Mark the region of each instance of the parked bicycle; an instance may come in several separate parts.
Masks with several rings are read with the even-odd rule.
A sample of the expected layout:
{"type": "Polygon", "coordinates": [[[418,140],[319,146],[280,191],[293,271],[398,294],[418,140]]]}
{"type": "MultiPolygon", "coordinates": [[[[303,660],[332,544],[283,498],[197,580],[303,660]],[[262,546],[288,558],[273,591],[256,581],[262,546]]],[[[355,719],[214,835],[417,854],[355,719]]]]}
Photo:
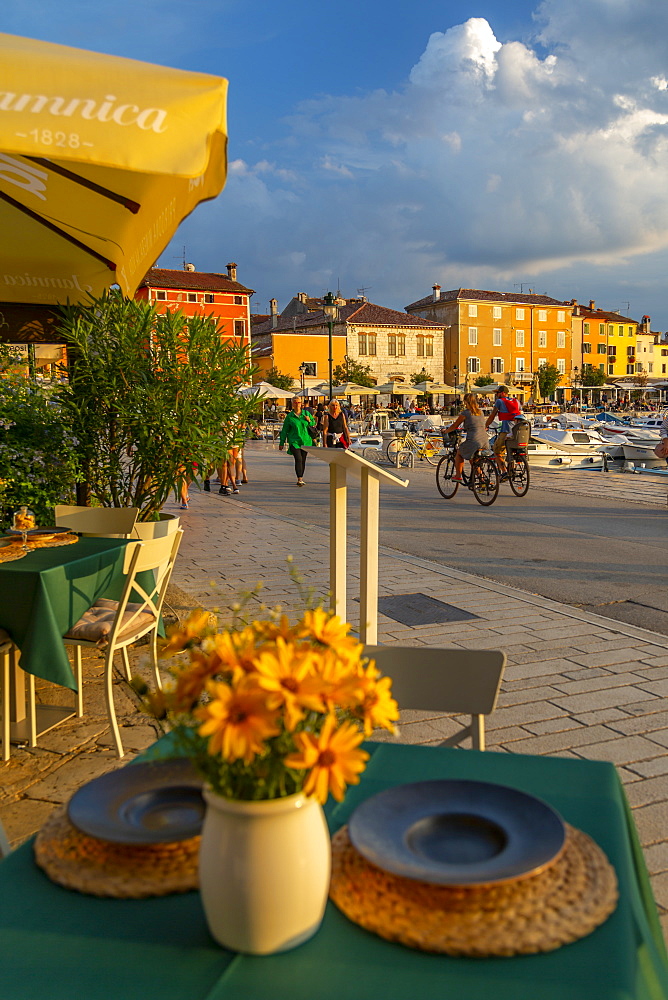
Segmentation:
{"type": "MultiPolygon", "coordinates": [[[[498,496],[500,479],[499,472],[495,462],[478,450],[472,457],[470,475],[463,471],[461,483],[470,489],[478,503],[484,506],[492,505],[498,496]]],[[[453,499],[461,482],[452,479],[455,474],[454,456],[457,450],[460,436],[458,431],[448,434],[449,440],[445,445],[445,453],[438,463],[436,474],[437,488],[444,499],[453,499]]]]}
{"type": "Polygon", "coordinates": [[[421,460],[425,459],[429,464],[436,466],[443,451],[443,441],[440,433],[426,434],[422,436],[412,434],[409,429],[405,431],[395,431],[395,437],[390,440],[386,448],[387,459],[393,464],[397,465],[401,451],[411,451],[415,459],[421,460]]]}

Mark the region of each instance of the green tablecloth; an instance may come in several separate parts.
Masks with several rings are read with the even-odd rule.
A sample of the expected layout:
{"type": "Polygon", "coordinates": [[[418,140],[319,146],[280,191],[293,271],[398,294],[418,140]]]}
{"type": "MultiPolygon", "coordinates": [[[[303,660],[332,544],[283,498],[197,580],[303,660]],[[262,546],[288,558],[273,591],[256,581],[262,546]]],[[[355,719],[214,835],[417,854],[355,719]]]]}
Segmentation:
{"type": "Polygon", "coordinates": [[[76,684],[62,639],[65,633],[98,598],[104,596],[115,599],[120,596],[123,578],[123,552],[128,543],[125,539],[99,538],[82,538],[75,544],[35,550],[22,559],[0,565],[0,626],[5,628],[21,651],[21,668],[39,677],[76,691],[76,684]]]}
{"type": "MultiPolygon", "coordinates": [[[[448,1000],[461,997],[478,1000],[664,1000],[668,995],[668,965],[644,865],[625,797],[614,767],[606,763],[469,751],[372,744],[373,754],[359,787],[351,789],[345,802],[327,809],[331,829],[339,828],[359,801],[390,785],[409,781],[453,777],[497,781],[541,796],[558,808],[566,820],[588,832],[604,849],[616,868],[622,893],[618,909],[606,923],[587,938],[549,954],[508,959],[457,959],[420,953],[380,939],[360,929],[329,904],[322,928],[313,939],[294,951],[262,959],[236,955],[217,947],[208,936],[197,893],[143,901],[110,901],[87,897],[55,887],[34,865],[28,844],[0,864],[0,995],[7,1000],[148,1000],[363,1000],[448,1000]]],[[[164,755],[165,741],[160,741],[152,755],[164,755]]]]}

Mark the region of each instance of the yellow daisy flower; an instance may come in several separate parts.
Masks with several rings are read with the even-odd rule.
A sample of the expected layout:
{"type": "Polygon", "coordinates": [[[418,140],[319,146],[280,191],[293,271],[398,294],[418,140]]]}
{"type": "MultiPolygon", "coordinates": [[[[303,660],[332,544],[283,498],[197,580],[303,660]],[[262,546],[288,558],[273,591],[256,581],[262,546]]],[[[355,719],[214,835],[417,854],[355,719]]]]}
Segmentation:
{"type": "Polygon", "coordinates": [[[298,628],[298,634],[302,637],[309,637],[324,645],[339,648],[348,646],[352,644],[357,645],[357,640],[348,634],[350,630],[350,625],[342,621],[338,615],[333,615],[321,608],[305,611],[301,624],[298,628]]]}
{"type": "Polygon", "coordinates": [[[372,660],[365,669],[361,670],[359,679],[362,689],[362,702],[353,711],[354,715],[362,720],[364,724],[364,735],[369,736],[374,728],[381,727],[394,733],[394,727],[393,723],[399,719],[398,703],[391,696],[391,680],[388,676],[381,678],[373,660],[372,660]]]}
{"type": "Polygon", "coordinates": [[[167,628],[167,640],[162,640],[160,644],[160,656],[166,658],[183,651],[195,641],[201,638],[209,624],[210,613],[202,608],[198,608],[191,612],[187,619],[182,623],[167,628]]]}
{"type": "Polygon", "coordinates": [[[304,716],[304,707],[320,713],[326,708],[323,699],[323,682],[313,671],[313,651],[311,647],[300,647],[277,638],[274,649],[261,654],[256,661],[257,684],[271,695],[268,703],[274,708],[284,707],[286,729],[292,732],[304,716]]]}
{"type": "Polygon", "coordinates": [[[329,714],[319,735],[306,732],[295,733],[294,739],[298,752],[288,755],[285,760],[286,766],[300,770],[309,770],[309,774],[303,788],[304,794],[313,796],[324,805],[330,791],[337,801],[342,801],[347,785],[359,783],[359,774],[364,770],[369,754],[358,748],[363,736],[353,722],[344,722],[338,729],[336,717],[329,714]]]}
{"type": "Polygon", "coordinates": [[[234,686],[219,682],[207,685],[213,700],[195,711],[195,716],[203,722],[197,731],[200,736],[209,737],[208,752],[212,757],[220,752],[224,760],[231,762],[241,759],[249,765],[255,756],[266,749],[263,741],[278,734],[280,730],[276,724],[277,713],[268,707],[265,694],[245,677],[238,685],[234,686]]]}

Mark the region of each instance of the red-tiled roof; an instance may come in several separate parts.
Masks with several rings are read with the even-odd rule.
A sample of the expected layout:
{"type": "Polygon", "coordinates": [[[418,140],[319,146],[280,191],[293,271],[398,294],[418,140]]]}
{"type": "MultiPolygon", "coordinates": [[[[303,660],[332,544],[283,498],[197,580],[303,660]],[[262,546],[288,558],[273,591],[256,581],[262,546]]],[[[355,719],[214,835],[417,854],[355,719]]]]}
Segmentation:
{"type": "MultiPolygon", "coordinates": [[[[552,306],[563,306],[572,307],[570,302],[565,302],[543,295],[511,293],[464,288],[460,288],[441,292],[439,301],[452,301],[463,300],[506,302],[510,304],[530,304],[552,306]]],[[[417,309],[434,303],[433,295],[429,295],[406,306],[406,310],[417,309]]]]}
{"type": "MultiPolygon", "coordinates": [[[[334,322],[336,327],[346,324],[393,327],[429,328],[433,330],[442,329],[440,324],[370,303],[362,303],[355,301],[338,308],[338,316],[334,322]]],[[[322,311],[283,318],[279,317],[276,326],[272,328],[270,320],[254,325],[253,336],[270,332],[309,335],[327,334],[329,330],[317,329],[328,323],[328,316],[322,311]]],[[[334,335],[344,335],[340,331],[334,335]]]]}
{"type": "Polygon", "coordinates": [[[586,320],[599,320],[607,322],[613,322],[633,325],[637,325],[637,321],[631,318],[623,316],[615,312],[606,311],[601,309],[592,310],[580,305],[580,316],[586,320]]]}
{"type": "Polygon", "coordinates": [[[216,291],[230,293],[252,295],[254,291],[222,274],[192,271],[151,268],[141,281],[139,287],[182,290],[216,291]]]}

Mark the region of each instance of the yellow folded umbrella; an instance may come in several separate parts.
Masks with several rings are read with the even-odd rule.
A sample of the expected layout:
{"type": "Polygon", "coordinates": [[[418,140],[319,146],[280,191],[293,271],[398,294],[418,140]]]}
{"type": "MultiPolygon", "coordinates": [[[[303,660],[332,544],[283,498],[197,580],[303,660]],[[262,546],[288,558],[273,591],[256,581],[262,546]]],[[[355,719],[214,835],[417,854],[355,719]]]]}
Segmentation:
{"type": "Polygon", "coordinates": [[[226,79],[177,70],[0,33],[0,234],[0,302],[47,303],[80,302],[116,283],[130,296],[170,240],[181,221],[202,201],[215,197],[223,188],[226,176],[226,79]]]}

